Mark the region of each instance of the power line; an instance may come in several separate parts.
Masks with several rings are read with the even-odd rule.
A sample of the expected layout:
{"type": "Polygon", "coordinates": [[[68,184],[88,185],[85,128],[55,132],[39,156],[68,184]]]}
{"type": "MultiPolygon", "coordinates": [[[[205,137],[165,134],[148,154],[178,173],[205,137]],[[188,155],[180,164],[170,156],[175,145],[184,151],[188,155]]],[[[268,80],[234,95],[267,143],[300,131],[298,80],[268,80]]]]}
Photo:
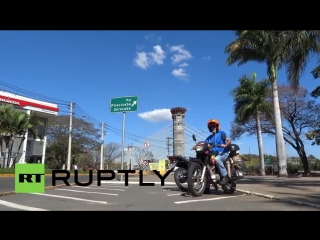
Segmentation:
{"type": "Polygon", "coordinates": [[[5,82],[1,81],[0,80],[0,85],[2,85],[6,87],[14,90],[28,95],[32,97],[38,98],[38,100],[44,100],[51,101],[52,103],[64,105],[68,105],[70,103],[67,101],[62,100],[54,98],[53,98],[39,94],[33,92],[17,87],[5,82]]]}

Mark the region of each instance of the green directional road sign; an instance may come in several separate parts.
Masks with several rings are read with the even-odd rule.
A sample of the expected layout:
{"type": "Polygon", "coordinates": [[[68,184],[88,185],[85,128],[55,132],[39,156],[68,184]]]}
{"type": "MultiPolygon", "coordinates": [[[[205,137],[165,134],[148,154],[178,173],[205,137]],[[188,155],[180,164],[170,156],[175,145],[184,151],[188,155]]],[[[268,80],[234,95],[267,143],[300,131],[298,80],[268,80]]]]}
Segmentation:
{"type": "Polygon", "coordinates": [[[127,97],[122,97],[112,98],[110,101],[110,111],[111,113],[126,112],[133,112],[138,110],[138,97],[136,96],[125,96],[127,97]]]}

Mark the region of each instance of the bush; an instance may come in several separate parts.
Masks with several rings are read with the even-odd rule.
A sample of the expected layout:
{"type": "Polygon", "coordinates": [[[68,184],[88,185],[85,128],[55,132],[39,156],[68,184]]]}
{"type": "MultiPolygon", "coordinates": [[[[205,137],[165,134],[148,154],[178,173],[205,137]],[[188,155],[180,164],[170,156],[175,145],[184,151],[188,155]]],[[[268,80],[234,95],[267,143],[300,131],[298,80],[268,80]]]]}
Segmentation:
{"type": "Polygon", "coordinates": [[[244,168],[243,169],[244,174],[247,175],[260,175],[260,170],[256,167],[252,165],[251,166],[247,166],[244,168]]]}
{"type": "Polygon", "coordinates": [[[287,167],[287,172],[290,173],[297,173],[302,169],[302,165],[296,165],[288,164],[287,167]]]}

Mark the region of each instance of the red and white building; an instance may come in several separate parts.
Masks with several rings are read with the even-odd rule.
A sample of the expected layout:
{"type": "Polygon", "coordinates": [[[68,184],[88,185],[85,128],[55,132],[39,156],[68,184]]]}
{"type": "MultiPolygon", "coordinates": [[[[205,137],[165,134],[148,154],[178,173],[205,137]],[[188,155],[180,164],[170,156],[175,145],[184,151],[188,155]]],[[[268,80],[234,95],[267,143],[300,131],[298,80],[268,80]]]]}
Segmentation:
{"type": "MultiPolygon", "coordinates": [[[[21,96],[11,93],[4,91],[0,91],[0,105],[4,104],[10,104],[14,105],[17,110],[30,114],[32,110],[43,124],[43,126],[38,126],[37,128],[39,133],[44,136],[43,142],[39,139],[34,139],[30,134],[26,134],[25,139],[21,148],[19,152],[17,153],[21,140],[22,136],[16,136],[15,138],[14,145],[12,150],[13,158],[18,154],[17,159],[17,163],[44,163],[47,138],[47,127],[48,119],[57,115],[59,111],[58,105],[50,103],[29,98],[21,96]]],[[[4,144],[1,148],[1,158],[0,165],[3,166],[6,161],[7,151],[4,144]]]]}

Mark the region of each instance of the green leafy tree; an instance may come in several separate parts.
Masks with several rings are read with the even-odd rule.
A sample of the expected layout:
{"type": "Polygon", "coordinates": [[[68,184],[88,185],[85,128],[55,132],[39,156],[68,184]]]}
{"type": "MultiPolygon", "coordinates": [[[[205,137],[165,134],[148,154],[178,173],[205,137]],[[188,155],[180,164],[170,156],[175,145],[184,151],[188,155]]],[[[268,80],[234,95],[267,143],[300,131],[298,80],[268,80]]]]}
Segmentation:
{"type": "MultiPolygon", "coordinates": [[[[20,142],[17,152],[19,152],[25,139],[26,133],[30,134],[34,139],[38,137],[42,140],[44,136],[40,135],[37,128],[39,125],[43,125],[38,119],[33,111],[29,114],[16,110],[13,105],[9,104],[5,104],[0,106],[0,128],[2,133],[4,134],[3,139],[5,142],[5,146],[8,152],[7,157],[7,163],[5,167],[10,167],[10,162],[12,158],[13,153],[12,152],[14,143],[18,136],[22,136],[20,142]]],[[[14,167],[17,160],[17,153],[13,161],[12,167],[14,167]]]]}
{"type": "Polygon", "coordinates": [[[258,147],[259,151],[260,169],[262,175],[265,175],[264,159],[263,144],[261,127],[260,118],[261,114],[266,114],[272,112],[272,105],[265,100],[270,91],[270,82],[267,78],[261,81],[256,81],[256,74],[253,72],[251,77],[246,75],[239,79],[239,86],[231,91],[231,95],[233,96],[234,100],[234,112],[236,116],[235,122],[239,124],[243,124],[247,122],[252,118],[254,118],[256,123],[258,147]]]}
{"type": "Polygon", "coordinates": [[[254,61],[260,63],[265,63],[267,68],[267,73],[272,85],[274,115],[276,132],[276,145],[279,169],[279,176],[287,176],[286,163],[286,153],[282,127],[281,115],[279,103],[277,80],[278,79],[277,72],[281,67],[286,66],[288,78],[292,87],[297,87],[299,84],[299,78],[305,67],[310,54],[318,51],[317,43],[319,31],[313,30],[298,30],[300,31],[289,30],[291,31],[277,30],[266,31],[262,30],[236,30],[235,33],[237,38],[226,47],[225,52],[229,54],[227,61],[228,66],[237,62],[239,66],[244,64],[250,61],[254,61]]]}
{"type": "MultiPolygon", "coordinates": [[[[68,154],[68,150],[69,122],[69,116],[65,115],[62,115],[49,119],[47,131],[47,144],[46,163],[47,167],[54,168],[60,168],[66,163],[68,154]]],[[[82,118],[78,118],[74,117],[73,120],[72,143],[71,148],[71,154],[75,160],[78,159],[83,159],[84,155],[91,159],[92,159],[92,151],[100,151],[101,141],[99,132],[100,130],[91,123],[82,118]]]]}
{"type": "MultiPolygon", "coordinates": [[[[306,137],[310,142],[311,140],[311,144],[314,145],[320,146],[320,120],[314,124],[314,125],[311,130],[306,133],[306,137]]],[[[312,91],[310,95],[315,98],[318,98],[320,95],[320,86],[313,91],[312,91]]]]}
{"type": "MultiPolygon", "coordinates": [[[[278,87],[279,91],[280,107],[283,122],[282,127],[284,134],[284,140],[294,149],[295,149],[303,165],[304,172],[307,174],[309,171],[309,167],[305,145],[304,134],[318,122],[320,118],[320,105],[310,98],[306,88],[299,87],[297,92],[292,91],[292,87],[283,85],[278,87]]],[[[243,124],[238,124],[235,129],[231,129],[231,135],[241,136],[245,131],[251,135],[258,133],[254,119],[243,124]]],[[[273,116],[263,115],[261,118],[261,129],[263,134],[274,136],[276,135],[275,126],[275,120],[273,116]]],[[[268,101],[272,102],[271,96],[268,101]]]]}

